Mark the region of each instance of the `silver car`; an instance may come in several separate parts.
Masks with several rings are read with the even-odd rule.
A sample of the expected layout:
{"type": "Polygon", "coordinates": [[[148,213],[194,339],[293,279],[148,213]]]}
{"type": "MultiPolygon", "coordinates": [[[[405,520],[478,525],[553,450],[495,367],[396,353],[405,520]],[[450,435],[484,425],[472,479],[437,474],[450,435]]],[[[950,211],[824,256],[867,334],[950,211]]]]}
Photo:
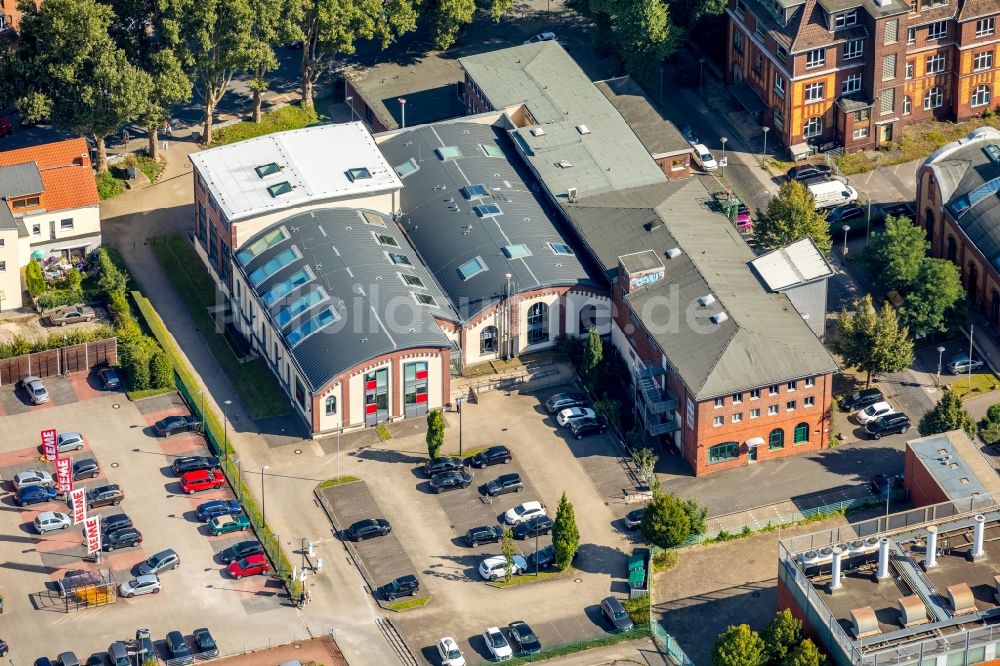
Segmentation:
{"type": "Polygon", "coordinates": [[[73,521],[68,514],[61,512],[46,511],[38,514],[33,521],[34,527],[39,534],[44,534],[51,531],[66,529],[71,526],[73,521]]]}
{"type": "Polygon", "coordinates": [[[143,575],[156,575],[168,570],[172,570],[178,568],[180,564],[180,559],[177,553],[173,549],[168,549],[155,554],[139,565],[139,573],[143,575]]]}
{"type": "Polygon", "coordinates": [[[159,592],[161,588],[160,581],[156,575],[140,575],[134,579],[120,584],[120,596],[130,598],[138,595],[151,594],[155,594],[159,592]]]}
{"type": "Polygon", "coordinates": [[[25,470],[14,475],[13,484],[16,489],[33,486],[54,486],[55,484],[52,475],[48,472],[40,470],[25,470]]]}
{"type": "Polygon", "coordinates": [[[60,308],[48,315],[49,322],[53,326],[65,326],[68,324],[83,322],[89,322],[95,318],[96,314],[92,307],[82,305],[73,305],[60,308]]]}
{"type": "Polygon", "coordinates": [[[31,403],[37,405],[49,402],[49,395],[40,378],[33,376],[29,376],[22,379],[20,383],[25,390],[31,403]]]}
{"type": "Polygon", "coordinates": [[[58,435],[57,450],[60,452],[78,451],[83,449],[84,441],[82,434],[78,432],[65,432],[58,435]]]}

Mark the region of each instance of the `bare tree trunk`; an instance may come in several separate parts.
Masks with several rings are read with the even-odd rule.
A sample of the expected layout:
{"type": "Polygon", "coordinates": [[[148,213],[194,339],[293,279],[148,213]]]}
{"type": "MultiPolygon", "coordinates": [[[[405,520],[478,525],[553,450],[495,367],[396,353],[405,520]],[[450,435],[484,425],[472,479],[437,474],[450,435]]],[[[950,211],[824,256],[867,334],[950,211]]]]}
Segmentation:
{"type": "Polygon", "coordinates": [[[253,86],[252,91],[253,110],[252,111],[252,122],[259,124],[261,121],[261,114],[262,100],[261,91],[258,86],[253,86]]]}
{"type": "Polygon", "coordinates": [[[314,109],[313,94],[314,83],[312,77],[308,75],[303,77],[302,98],[301,104],[303,108],[314,109]]]}
{"type": "Polygon", "coordinates": [[[871,370],[867,371],[866,385],[865,389],[870,388],[872,375],[871,370]]]}
{"type": "Polygon", "coordinates": [[[213,114],[217,104],[217,99],[214,92],[206,92],[205,115],[203,125],[203,131],[202,144],[207,146],[211,145],[212,135],[213,114]]]}
{"type": "Polygon", "coordinates": [[[148,150],[150,158],[155,161],[160,161],[158,134],[158,124],[155,124],[147,128],[148,136],[148,150]]]}
{"type": "Polygon", "coordinates": [[[103,173],[108,171],[107,150],[104,136],[99,136],[95,134],[93,136],[97,150],[97,173],[103,173]]]}

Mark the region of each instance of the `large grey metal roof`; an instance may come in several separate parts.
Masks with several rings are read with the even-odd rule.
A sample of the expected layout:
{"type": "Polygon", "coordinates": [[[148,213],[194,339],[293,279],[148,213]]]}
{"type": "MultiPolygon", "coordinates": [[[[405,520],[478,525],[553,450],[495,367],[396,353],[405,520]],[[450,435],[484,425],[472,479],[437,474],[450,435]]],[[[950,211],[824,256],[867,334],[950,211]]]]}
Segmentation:
{"type": "Polygon", "coordinates": [[[298,214],[271,225],[249,239],[235,257],[245,276],[269,264],[282,266],[252,287],[262,301],[271,289],[287,283],[304,269],[312,278],[275,298],[266,315],[280,332],[311,389],[317,390],[339,374],[371,358],[394,351],[418,347],[450,347],[450,343],[433,317],[455,320],[452,308],[393,221],[372,210],[323,208],[298,214]],[[332,309],[336,320],[294,344],[299,325],[332,309]],[[248,259],[246,253],[279,229],[284,231],[267,247],[248,259]],[[413,266],[392,264],[387,251],[407,256],[413,266]],[[433,298],[437,307],[418,304],[414,294],[424,294],[433,298]],[[424,288],[406,285],[401,274],[417,277],[424,288]],[[286,264],[278,260],[293,246],[295,258],[286,264]],[[375,234],[391,237],[396,246],[380,243],[375,234]],[[302,296],[314,299],[303,303],[302,296]]]}
{"type": "Polygon", "coordinates": [[[664,175],[640,141],[630,129],[620,113],[596,87],[577,64],[556,41],[545,41],[461,58],[459,62],[496,110],[523,104],[536,124],[514,129],[512,133],[519,148],[552,195],[565,201],[569,188],[576,188],[578,198],[663,181],[664,175]]]}
{"type": "Polygon", "coordinates": [[[627,300],[693,395],[699,400],[835,370],[838,366],[784,294],[767,292],[752,273],[749,264],[755,255],[725,216],[709,208],[710,195],[698,178],[624,190],[563,206],[582,238],[611,276],[616,269],[619,257],[652,248],[665,266],[665,278],[628,295],[627,300]],[[715,298],[705,307],[698,301],[709,294],[715,298]],[[715,324],[709,318],[724,312],[726,316],[715,324]]]}
{"type": "Polygon", "coordinates": [[[684,137],[674,124],[666,120],[640,86],[629,75],[617,78],[600,81],[595,84],[598,89],[617,109],[645,147],[653,157],[674,155],[691,152],[692,146],[684,137]]]}
{"type": "Polygon", "coordinates": [[[557,254],[549,244],[572,244],[550,216],[528,169],[507,157],[516,155],[504,128],[471,122],[445,122],[398,133],[380,143],[381,149],[393,167],[418,168],[403,178],[398,221],[449,298],[463,322],[474,317],[499,298],[506,283],[505,275],[510,272],[515,290],[523,291],[552,286],[596,285],[576,255],[557,254]],[[478,258],[485,270],[464,280],[460,268],[478,258]],[[494,217],[478,215],[476,206],[495,205],[501,213],[494,217]]]}

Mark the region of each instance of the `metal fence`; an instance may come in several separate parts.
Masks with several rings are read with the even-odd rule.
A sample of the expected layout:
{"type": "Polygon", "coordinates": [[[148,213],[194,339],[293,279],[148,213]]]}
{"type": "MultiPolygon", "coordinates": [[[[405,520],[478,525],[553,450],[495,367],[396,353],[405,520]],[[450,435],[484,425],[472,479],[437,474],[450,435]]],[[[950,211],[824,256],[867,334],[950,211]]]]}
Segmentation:
{"type": "Polygon", "coordinates": [[[660,548],[651,544],[650,552],[648,584],[650,598],[649,615],[649,625],[653,642],[657,649],[667,656],[668,660],[675,666],[695,666],[672,636],[668,633],[655,617],[653,600],[655,591],[655,576],[653,572],[653,563],[659,553],[664,551],[660,548]]]}

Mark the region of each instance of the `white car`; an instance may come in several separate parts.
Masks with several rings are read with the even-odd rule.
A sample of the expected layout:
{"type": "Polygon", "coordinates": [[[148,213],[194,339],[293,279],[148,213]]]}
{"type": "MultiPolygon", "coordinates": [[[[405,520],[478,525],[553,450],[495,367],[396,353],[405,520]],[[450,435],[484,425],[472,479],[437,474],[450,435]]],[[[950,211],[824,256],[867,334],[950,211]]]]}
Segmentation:
{"type": "Polygon", "coordinates": [[[523,44],[529,44],[547,41],[553,41],[557,40],[556,34],[552,32],[544,32],[534,36],[523,42],[523,44]]]}
{"type": "Polygon", "coordinates": [[[896,413],[889,403],[884,402],[878,402],[862,410],[857,413],[857,421],[863,425],[867,424],[883,416],[896,413]]]}
{"type": "Polygon", "coordinates": [[[561,410],[557,416],[557,424],[562,427],[568,427],[574,421],[587,417],[596,418],[596,413],[593,409],[584,407],[575,407],[561,410]]]}
{"type": "Polygon", "coordinates": [[[61,512],[46,511],[37,514],[33,522],[36,531],[40,534],[44,534],[51,531],[66,529],[72,525],[72,519],[68,514],[61,512]]]}
{"type": "Polygon", "coordinates": [[[522,503],[507,511],[504,515],[504,522],[508,525],[516,525],[537,516],[542,516],[546,515],[546,509],[540,502],[536,501],[522,503]]]}
{"type": "MultiPolygon", "coordinates": [[[[479,572],[482,578],[489,581],[505,578],[506,572],[506,561],[503,555],[498,555],[485,558],[481,563],[479,567],[479,572]]],[[[526,571],[528,567],[526,559],[520,555],[513,555],[513,564],[512,575],[517,575],[526,571]]]]}
{"type": "Polygon", "coordinates": [[[702,144],[697,144],[693,146],[693,151],[695,155],[695,160],[702,169],[707,172],[711,172],[718,169],[718,164],[715,159],[706,146],[702,144]]]}
{"type": "Polygon", "coordinates": [[[513,654],[512,648],[500,629],[497,627],[489,627],[483,633],[483,637],[494,661],[505,661],[511,658],[513,654]]]}
{"type": "Polygon", "coordinates": [[[139,595],[160,593],[161,585],[159,578],[155,575],[140,575],[134,579],[120,584],[120,596],[130,598],[139,595]]]}
{"type": "Polygon", "coordinates": [[[440,639],[437,644],[437,649],[441,662],[441,666],[465,666],[466,661],[454,638],[447,636],[440,639]]]}
{"type": "Polygon", "coordinates": [[[57,447],[58,453],[83,450],[84,440],[82,435],[78,432],[67,432],[59,434],[58,438],[57,447]]]}
{"type": "Polygon", "coordinates": [[[49,402],[49,395],[41,379],[35,376],[28,376],[19,381],[26,392],[31,403],[35,405],[43,404],[49,402]]]}
{"type": "Polygon", "coordinates": [[[16,474],[13,479],[13,484],[16,489],[33,486],[55,486],[53,478],[49,472],[38,470],[26,470],[16,474]]]}

